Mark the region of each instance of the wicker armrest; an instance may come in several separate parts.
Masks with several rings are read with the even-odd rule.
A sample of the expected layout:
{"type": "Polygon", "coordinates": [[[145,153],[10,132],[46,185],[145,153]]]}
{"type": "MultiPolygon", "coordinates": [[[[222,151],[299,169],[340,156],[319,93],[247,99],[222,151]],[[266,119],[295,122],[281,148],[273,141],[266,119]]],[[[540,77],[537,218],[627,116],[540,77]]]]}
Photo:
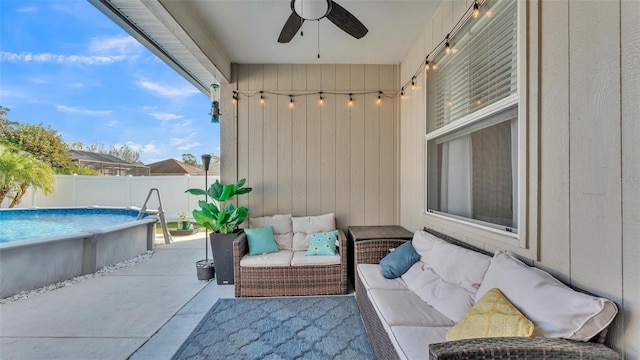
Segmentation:
{"type": "Polygon", "coordinates": [[[359,264],[378,264],[382,258],[386,256],[391,251],[389,250],[395,248],[410,240],[404,239],[374,239],[372,240],[363,240],[355,242],[355,267],[359,264]]]}
{"type": "Polygon", "coordinates": [[[620,359],[620,355],[612,349],[597,343],[538,337],[532,338],[510,337],[492,338],[471,339],[431,344],[429,348],[430,360],[453,359],[459,360],[464,359],[483,359],[506,358],[539,359],[620,359]]]}
{"type": "Polygon", "coordinates": [[[247,238],[246,233],[242,232],[234,239],[233,244],[233,251],[234,273],[235,294],[236,298],[240,296],[241,277],[240,268],[240,261],[249,251],[247,238]]]}
{"type": "Polygon", "coordinates": [[[347,266],[348,253],[347,249],[348,245],[347,237],[343,231],[342,230],[338,230],[339,251],[340,257],[340,261],[343,266],[347,266]]]}

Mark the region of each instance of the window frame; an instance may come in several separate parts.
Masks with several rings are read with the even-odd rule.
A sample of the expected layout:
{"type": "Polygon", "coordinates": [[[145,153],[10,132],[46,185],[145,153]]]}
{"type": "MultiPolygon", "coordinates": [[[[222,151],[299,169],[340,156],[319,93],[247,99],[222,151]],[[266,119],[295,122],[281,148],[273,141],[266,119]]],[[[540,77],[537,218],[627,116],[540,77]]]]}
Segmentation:
{"type": "MultiPolygon", "coordinates": [[[[537,190],[538,177],[537,166],[538,130],[538,92],[531,93],[531,88],[538,89],[537,73],[539,64],[529,63],[528,59],[537,58],[538,46],[537,21],[529,21],[538,18],[538,0],[517,1],[517,65],[517,78],[518,86],[517,93],[509,96],[428,133],[427,117],[428,111],[425,91],[425,107],[423,153],[424,178],[423,183],[424,196],[423,203],[423,212],[434,227],[445,227],[456,233],[480,236],[486,243],[501,248],[506,248],[526,257],[537,259],[537,221],[538,217],[537,190]],[[482,121],[487,116],[514,105],[518,106],[518,170],[517,192],[518,200],[518,226],[517,233],[499,229],[461,218],[430,210],[428,206],[429,167],[428,141],[452,132],[474,123],[482,121]]],[[[423,85],[426,89],[429,73],[425,72],[423,85]]]]}

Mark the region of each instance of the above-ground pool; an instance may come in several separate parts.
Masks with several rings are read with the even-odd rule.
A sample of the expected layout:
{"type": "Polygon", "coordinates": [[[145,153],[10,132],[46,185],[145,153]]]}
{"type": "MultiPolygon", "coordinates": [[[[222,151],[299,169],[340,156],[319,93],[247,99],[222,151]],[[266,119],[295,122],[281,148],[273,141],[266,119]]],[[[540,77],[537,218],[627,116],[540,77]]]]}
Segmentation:
{"type": "Polygon", "coordinates": [[[92,273],[104,266],[114,264],[133,257],[153,248],[155,237],[155,229],[156,217],[147,217],[137,220],[138,210],[124,208],[75,207],[71,208],[0,209],[0,298],[4,298],[25,290],[30,290],[75,277],[79,275],[92,273]]]}

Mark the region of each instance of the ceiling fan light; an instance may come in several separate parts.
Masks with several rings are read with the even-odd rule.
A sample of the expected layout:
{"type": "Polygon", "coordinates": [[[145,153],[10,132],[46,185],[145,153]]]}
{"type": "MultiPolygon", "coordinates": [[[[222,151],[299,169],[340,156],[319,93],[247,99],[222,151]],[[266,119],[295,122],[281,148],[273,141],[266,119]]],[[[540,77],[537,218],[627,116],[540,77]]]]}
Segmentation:
{"type": "Polygon", "coordinates": [[[331,0],[292,0],[291,6],[293,11],[300,17],[306,20],[318,20],[325,17],[330,11],[331,7],[331,0]]]}

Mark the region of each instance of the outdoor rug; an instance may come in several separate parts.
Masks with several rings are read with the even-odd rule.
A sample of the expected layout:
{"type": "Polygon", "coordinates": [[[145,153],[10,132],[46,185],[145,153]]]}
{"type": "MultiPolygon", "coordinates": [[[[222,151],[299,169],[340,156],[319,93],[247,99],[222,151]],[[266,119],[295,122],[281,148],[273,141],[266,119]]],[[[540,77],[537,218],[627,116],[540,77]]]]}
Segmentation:
{"type": "Polygon", "coordinates": [[[312,297],[219,299],[212,307],[174,355],[172,359],[266,359],[270,360],[283,359],[376,359],[372,349],[353,296],[323,296],[312,297]]]}

